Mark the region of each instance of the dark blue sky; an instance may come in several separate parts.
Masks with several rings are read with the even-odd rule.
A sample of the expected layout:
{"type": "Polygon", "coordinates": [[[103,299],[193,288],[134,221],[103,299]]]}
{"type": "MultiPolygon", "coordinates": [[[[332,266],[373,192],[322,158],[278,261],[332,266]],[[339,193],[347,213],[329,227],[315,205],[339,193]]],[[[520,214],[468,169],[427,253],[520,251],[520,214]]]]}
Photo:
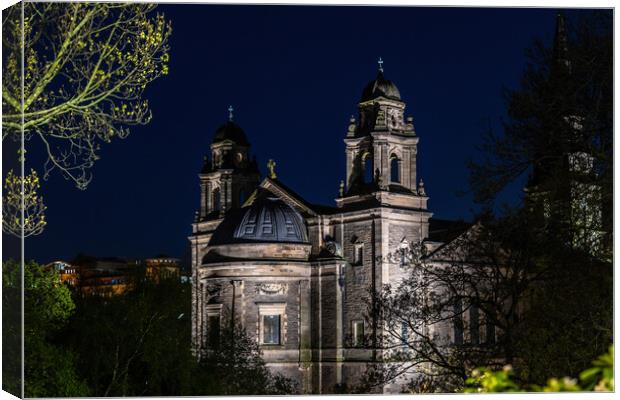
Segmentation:
{"type": "MultiPolygon", "coordinates": [[[[437,217],[472,219],[472,196],[457,194],[468,189],[466,161],[475,156],[481,136],[490,121],[497,126],[505,110],[502,87],[516,88],[526,61],[525,50],[537,36],[549,44],[553,36],[556,9],[525,9],[356,7],[162,5],[157,8],[172,20],[170,74],[152,84],[147,91],[154,117],[150,125],[133,128],[129,138],[106,144],[93,171],[95,177],[86,191],[81,192],[57,174],[44,184],[43,193],[47,207],[48,228],[42,235],[26,240],[26,256],[41,262],[72,258],[78,253],[142,257],[163,253],[179,256],[184,253],[193,216],[199,202],[198,173],[216,128],[226,120],[228,104],[235,106],[235,121],[244,128],[263,172],[268,158],[276,159],[278,177],[311,202],[332,205],[345,170],[344,139],[350,114],[354,114],[363,87],[376,76],[378,56],[383,57],[386,77],[397,84],[420,137],[418,169],[430,197],[429,207],[437,217]]],[[[5,241],[5,257],[13,253],[5,241]]],[[[520,193],[516,189],[507,199],[520,193]]]]}

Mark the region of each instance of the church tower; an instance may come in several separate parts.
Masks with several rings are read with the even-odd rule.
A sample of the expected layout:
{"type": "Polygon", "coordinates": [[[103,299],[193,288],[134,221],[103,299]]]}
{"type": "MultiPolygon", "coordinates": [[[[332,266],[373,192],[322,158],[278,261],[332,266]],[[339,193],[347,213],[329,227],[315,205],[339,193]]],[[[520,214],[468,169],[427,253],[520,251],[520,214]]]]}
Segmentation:
{"type": "Polygon", "coordinates": [[[229,109],[229,120],[217,129],[211,147],[211,158],[206,157],[203,168],[200,174],[201,200],[199,215],[200,220],[221,218],[229,209],[240,207],[259,181],[259,174],[255,159],[250,160],[249,155],[250,145],[244,132],[233,120],[233,110],[232,105],[229,109]]]}
{"type": "Polygon", "coordinates": [[[412,117],[404,117],[405,105],[395,84],[385,78],[381,58],[377,77],[364,88],[358,107],[359,111],[359,121],[351,117],[345,141],[347,166],[346,195],[350,196],[367,194],[378,190],[417,194],[416,158],[418,138],[415,133],[412,117]]]}
{"type": "Polygon", "coordinates": [[[366,201],[373,195],[383,204],[396,202],[400,205],[426,209],[426,195],[422,181],[418,182],[416,165],[417,161],[417,146],[419,139],[416,134],[413,124],[413,117],[409,116],[405,118],[406,103],[402,100],[398,89],[394,83],[384,77],[383,62],[380,58],[377,78],[367,84],[358,103],[358,119],[352,116],[344,141],[346,148],[346,187],[341,187],[340,197],[337,201],[339,207],[354,202],[366,201]]]}
{"type": "Polygon", "coordinates": [[[320,393],[329,392],[340,385],[352,385],[362,374],[359,361],[348,362],[356,348],[374,349],[367,352],[363,361],[371,364],[383,356],[376,346],[382,335],[382,329],[375,317],[366,318],[365,297],[369,292],[378,292],[386,284],[395,285],[407,276],[407,250],[428,238],[431,214],[427,207],[428,198],[416,170],[418,137],[414,129],[412,117],[405,117],[405,104],[396,85],[385,77],[381,58],[376,78],[364,87],[359,103],[357,119],[352,117],[344,140],[346,157],[346,184],[341,182],[340,195],[336,200],[337,208],[320,217],[318,226],[326,243],[335,242],[340,264],[336,269],[321,259],[313,269],[320,278],[311,280],[313,296],[319,297],[318,311],[312,324],[323,328],[316,347],[335,348],[335,363],[320,354],[313,378],[320,393]],[[334,315],[339,316],[334,325],[334,315]]]}
{"type": "Polygon", "coordinates": [[[392,279],[401,275],[402,271],[386,261],[407,246],[424,240],[428,237],[430,213],[427,206],[428,198],[422,180],[417,177],[417,147],[419,140],[413,125],[413,118],[405,115],[406,106],[396,85],[385,77],[383,62],[379,57],[377,77],[364,87],[358,106],[358,120],[352,117],[344,140],[346,157],[346,187],[342,181],[339,196],[336,200],[339,217],[333,220],[335,238],[339,238],[345,257],[354,265],[363,265],[373,272],[377,285],[393,283],[392,279]]]}
{"type": "Polygon", "coordinates": [[[243,130],[233,120],[233,109],[230,105],[228,120],[216,130],[211,146],[211,157],[205,156],[203,167],[199,175],[200,189],[200,205],[192,225],[192,233],[189,237],[192,259],[192,348],[196,351],[201,348],[203,326],[205,319],[202,314],[204,310],[204,290],[196,290],[201,287],[198,273],[206,255],[208,246],[213,234],[229,212],[233,209],[239,208],[245,202],[245,198],[253,191],[259,182],[259,172],[255,158],[250,161],[250,144],[243,130]]]}
{"type": "Polygon", "coordinates": [[[580,248],[595,257],[604,254],[604,241],[602,203],[602,188],[597,182],[596,161],[591,151],[592,147],[587,132],[590,122],[584,116],[574,112],[576,108],[571,99],[577,85],[568,44],[568,35],[563,14],[558,14],[556,20],[556,29],[553,47],[553,55],[548,81],[550,98],[544,101],[549,104],[558,104],[559,111],[550,120],[547,127],[548,135],[544,144],[539,145],[540,150],[534,159],[542,160],[535,163],[527,186],[525,199],[527,207],[538,212],[550,235],[561,237],[574,248],[580,248]]]}

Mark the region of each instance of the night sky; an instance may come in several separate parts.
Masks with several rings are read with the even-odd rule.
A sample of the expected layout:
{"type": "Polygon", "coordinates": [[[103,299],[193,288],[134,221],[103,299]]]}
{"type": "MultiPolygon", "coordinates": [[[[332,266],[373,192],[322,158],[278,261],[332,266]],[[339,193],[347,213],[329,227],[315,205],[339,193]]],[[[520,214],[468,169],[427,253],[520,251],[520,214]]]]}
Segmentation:
{"type": "MultiPolygon", "coordinates": [[[[489,123],[497,127],[506,110],[501,89],[517,87],[526,60],[525,50],[537,37],[549,44],[553,37],[556,9],[469,9],[447,8],[160,5],[157,10],[164,13],[173,23],[169,75],[154,82],[146,91],[153,113],[151,124],[133,128],[129,138],[105,145],[93,170],[94,179],[86,191],[80,191],[58,174],[53,175],[42,190],[46,204],[48,225],[42,236],[26,239],[26,258],[44,262],[60,259],[71,260],[78,252],[100,256],[147,257],[162,253],[181,257],[185,252],[191,223],[199,202],[198,174],[216,128],[227,120],[227,106],[234,105],[236,122],[245,130],[264,175],[268,158],[276,159],[278,178],[311,202],[333,205],[346,169],[343,138],[364,86],[376,76],[378,56],[383,58],[386,78],[396,82],[420,138],[418,150],[418,176],[423,178],[430,198],[429,207],[436,217],[471,220],[476,210],[468,190],[467,160],[476,157],[476,147],[489,123]]],[[[15,255],[14,240],[4,240],[4,258],[15,255]]],[[[505,201],[515,201],[520,195],[518,188],[504,194],[505,201]]]]}

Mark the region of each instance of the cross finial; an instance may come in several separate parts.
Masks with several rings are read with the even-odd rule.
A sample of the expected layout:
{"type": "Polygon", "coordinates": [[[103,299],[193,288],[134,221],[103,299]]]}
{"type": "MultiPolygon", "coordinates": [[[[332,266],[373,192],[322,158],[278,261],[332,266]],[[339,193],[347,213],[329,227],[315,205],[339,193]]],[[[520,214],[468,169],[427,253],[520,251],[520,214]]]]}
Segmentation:
{"type": "Polygon", "coordinates": [[[228,109],[229,113],[229,117],[228,115],[229,121],[233,121],[233,113],[234,109],[232,105],[229,105],[228,109]]]}
{"type": "Polygon", "coordinates": [[[383,72],[383,64],[384,62],[381,57],[379,57],[378,62],[379,68],[378,68],[380,72],[383,72]]]}
{"type": "Polygon", "coordinates": [[[277,177],[275,170],[276,163],[273,159],[269,159],[267,165],[268,171],[269,171],[268,175],[270,179],[276,179],[277,177]]]}

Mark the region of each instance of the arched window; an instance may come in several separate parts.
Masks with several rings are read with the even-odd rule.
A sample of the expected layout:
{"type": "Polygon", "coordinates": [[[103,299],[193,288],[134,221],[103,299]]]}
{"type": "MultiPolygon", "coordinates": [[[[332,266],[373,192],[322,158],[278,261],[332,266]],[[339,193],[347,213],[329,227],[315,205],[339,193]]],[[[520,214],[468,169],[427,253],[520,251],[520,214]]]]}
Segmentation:
{"type": "Polygon", "coordinates": [[[394,183],[401,183],[400,163],[399,159],[394,155],[392,155],[390,159],[390,181],[394,183]]]}
{"type": "Polygon", "coordinates": [[[459,297],[454,303],[453,328],[454,329],[453,336],[453,344],[458,345],[463,345],[464,328],[464,324],[462,314],[463,312],[462,301],[459,297]]]}
{"type": "Polygon", "coordinates": [[[480,343],[480,339],[479,310],[477,305],[471,305],[469,311],[469,319],[470,319],[469,323],[470,329],[470,340],[471,344],[475,344],[476,345],[480,343]]]}
{"type": "Polygon", "coordinates": [[[364,178],[364,182],[367,183],[372,183],[374,180],[373,166],[372,159],[372,155],[368,152],[366,152],[363,156],[364,178]]]}
{"type": "Polygon", "coordinates": [[[219,189],[215,189],[213,192],[213,211],[220,211],[221,205],[221,200],[220,191],[219,189]]]}

